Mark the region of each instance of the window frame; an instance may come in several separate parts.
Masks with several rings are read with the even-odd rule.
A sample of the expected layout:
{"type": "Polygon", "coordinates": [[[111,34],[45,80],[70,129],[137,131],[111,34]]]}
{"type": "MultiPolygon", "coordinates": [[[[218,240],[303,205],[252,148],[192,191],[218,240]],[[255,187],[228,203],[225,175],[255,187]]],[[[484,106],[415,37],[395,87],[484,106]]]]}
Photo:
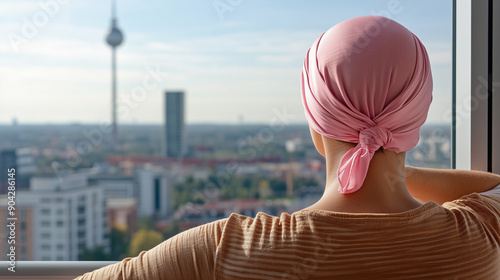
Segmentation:
{"type": "Polygon", "coordinates": [[[452,106],[452,149],[451,162],[452,168],[470,170],[477,170],[500,173],[500,146],[493,143],[500,143],[500,17],[494,15],[500,15],[500,0],[453,0],[453,19],[452,106]]]}

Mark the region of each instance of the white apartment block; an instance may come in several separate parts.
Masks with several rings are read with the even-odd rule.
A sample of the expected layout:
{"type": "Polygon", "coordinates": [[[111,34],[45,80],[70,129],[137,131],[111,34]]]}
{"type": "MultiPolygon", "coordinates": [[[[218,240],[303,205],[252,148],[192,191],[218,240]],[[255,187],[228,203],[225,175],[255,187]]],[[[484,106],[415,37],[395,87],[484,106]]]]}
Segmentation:
{"type": "Polygon", "coordinates": [[[168,168],[150,165],[146,165],[135,172],[139,187],[139,207],[138,216],[141,217],[146,216],[150,217],[163,218],[167,217],[172,211],[172,189],[177,182],[180,182],[183,176],[179,170],[174,167],[168,168]]]}
{"type": "MultiPolygon", "coordinates": [[[[31,179],[30,191],[20,191],[16,193],[16,205],[20,208],[32,208],[33,218],[29,226],[32,230],[31,239],[33,260],[42,261],[58,261],[65,260],[76,261],[81,253],[87,248],[93,248],[97,246],[102,246],[109,251],[108,232],[109,232],[106,215],[104,190],[97,186],[88,186],[88,173],[67,175],[64,179],[52,177],[48,178],[40,177],[31,179]]],[[[6,195],[0,198],[0,203],[6,204],[6,195]]],[[[17,243],[23,243],[20,239],[17,243]]],[[[22,218],[18,218],[20,223],[22,218]]]]}
{"type": "Polygon", "coordinates": [[[104,199],[107,200],[111,198],[138,198],[138,189],[134,178],[128,177],[123,177],[111,175],[93,174],[89,179],[89,185],[95,185],[102,189],[104,195],[104,199]]]}

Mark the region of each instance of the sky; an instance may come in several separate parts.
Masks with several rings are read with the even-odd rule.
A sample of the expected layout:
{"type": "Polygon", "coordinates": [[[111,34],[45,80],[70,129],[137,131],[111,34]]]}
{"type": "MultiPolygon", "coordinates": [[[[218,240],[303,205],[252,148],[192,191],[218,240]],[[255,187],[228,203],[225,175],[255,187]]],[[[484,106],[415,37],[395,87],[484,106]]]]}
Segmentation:
{"type": "MultiPolygon", "coordinates": [[[[404,25],[419,37],[429,52],[434,80],[434,96],[427,123],[448,123],[451,106],[451,67],[452,13],[451,0],[300,0],[185,0],[181,1],[159,0],[117,0],[118,25],[124,34],[124,43],[117,48],[118,70],[118,124],[162,124],[164,117],[164,91],[169,90],[184,90],[186,94],[186,123],[215,123],[219,124],[256,123],[269,123],[278,116],[286,115],[286,123],[306,123],[300,97],[300,75],[304,57],[310,46],[322,33],[341,21],[357,16],[375,14],[387,16],[404,25]]],[[[10,124],[15,120],[20,124],[109,123],[111,116],[111,50],[104,41],[110,26],[111,0],[2,0],[0,14],[0,124],[10,124]]]]}

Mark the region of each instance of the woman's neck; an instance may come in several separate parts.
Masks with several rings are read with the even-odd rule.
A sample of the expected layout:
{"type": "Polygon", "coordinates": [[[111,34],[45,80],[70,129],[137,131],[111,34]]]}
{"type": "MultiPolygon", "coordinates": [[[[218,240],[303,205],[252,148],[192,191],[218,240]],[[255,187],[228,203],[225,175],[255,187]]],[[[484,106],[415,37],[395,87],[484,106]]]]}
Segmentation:
{"type": "Polygon", "coordinates": [[[325,149],[327,177],[324,194],[318,202],[305,209],[319,209],[340,212],[365,213],[393,213],[404,212],[421,206],[421,204],[412,197],[407,190],[404,177],[404,171],[405,153],[397,153],[386,150],[380,150],[375,153],[369,167],[366,178],[361,188],[357,191],[353,193],[344,195],[338,192],[339,183],[337,175],[338,166],[341,158],[354,144],[344,143],[343,148],[335,147],[335,149],[325,149]]]}

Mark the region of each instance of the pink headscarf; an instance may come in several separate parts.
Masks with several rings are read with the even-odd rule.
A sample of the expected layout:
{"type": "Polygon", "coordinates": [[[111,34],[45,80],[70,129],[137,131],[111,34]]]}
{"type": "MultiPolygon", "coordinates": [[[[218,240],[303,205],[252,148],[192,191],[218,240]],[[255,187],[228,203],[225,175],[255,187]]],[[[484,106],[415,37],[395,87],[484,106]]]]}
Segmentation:
{"type": "Polygon", "coordinates": [[[363,16],[347,20],[336,25],[326,32],[312,45],[305,58],[301,83],[302,99],[308,123],[313,130],[324,136],[343,141],[358,143],[356,147],[349,150],[341,160],[338,171],[339,187],[338,191],[343,194],[353,193],[361,187],[365,179],[370,161],[375,153],[380,147],[396,152],[408,151],[418,144],[420,126],[425,122],[432,97],[432,80],[430,64],[425,47],[413,33],[393,20],[379,16],[363,16]]]}

